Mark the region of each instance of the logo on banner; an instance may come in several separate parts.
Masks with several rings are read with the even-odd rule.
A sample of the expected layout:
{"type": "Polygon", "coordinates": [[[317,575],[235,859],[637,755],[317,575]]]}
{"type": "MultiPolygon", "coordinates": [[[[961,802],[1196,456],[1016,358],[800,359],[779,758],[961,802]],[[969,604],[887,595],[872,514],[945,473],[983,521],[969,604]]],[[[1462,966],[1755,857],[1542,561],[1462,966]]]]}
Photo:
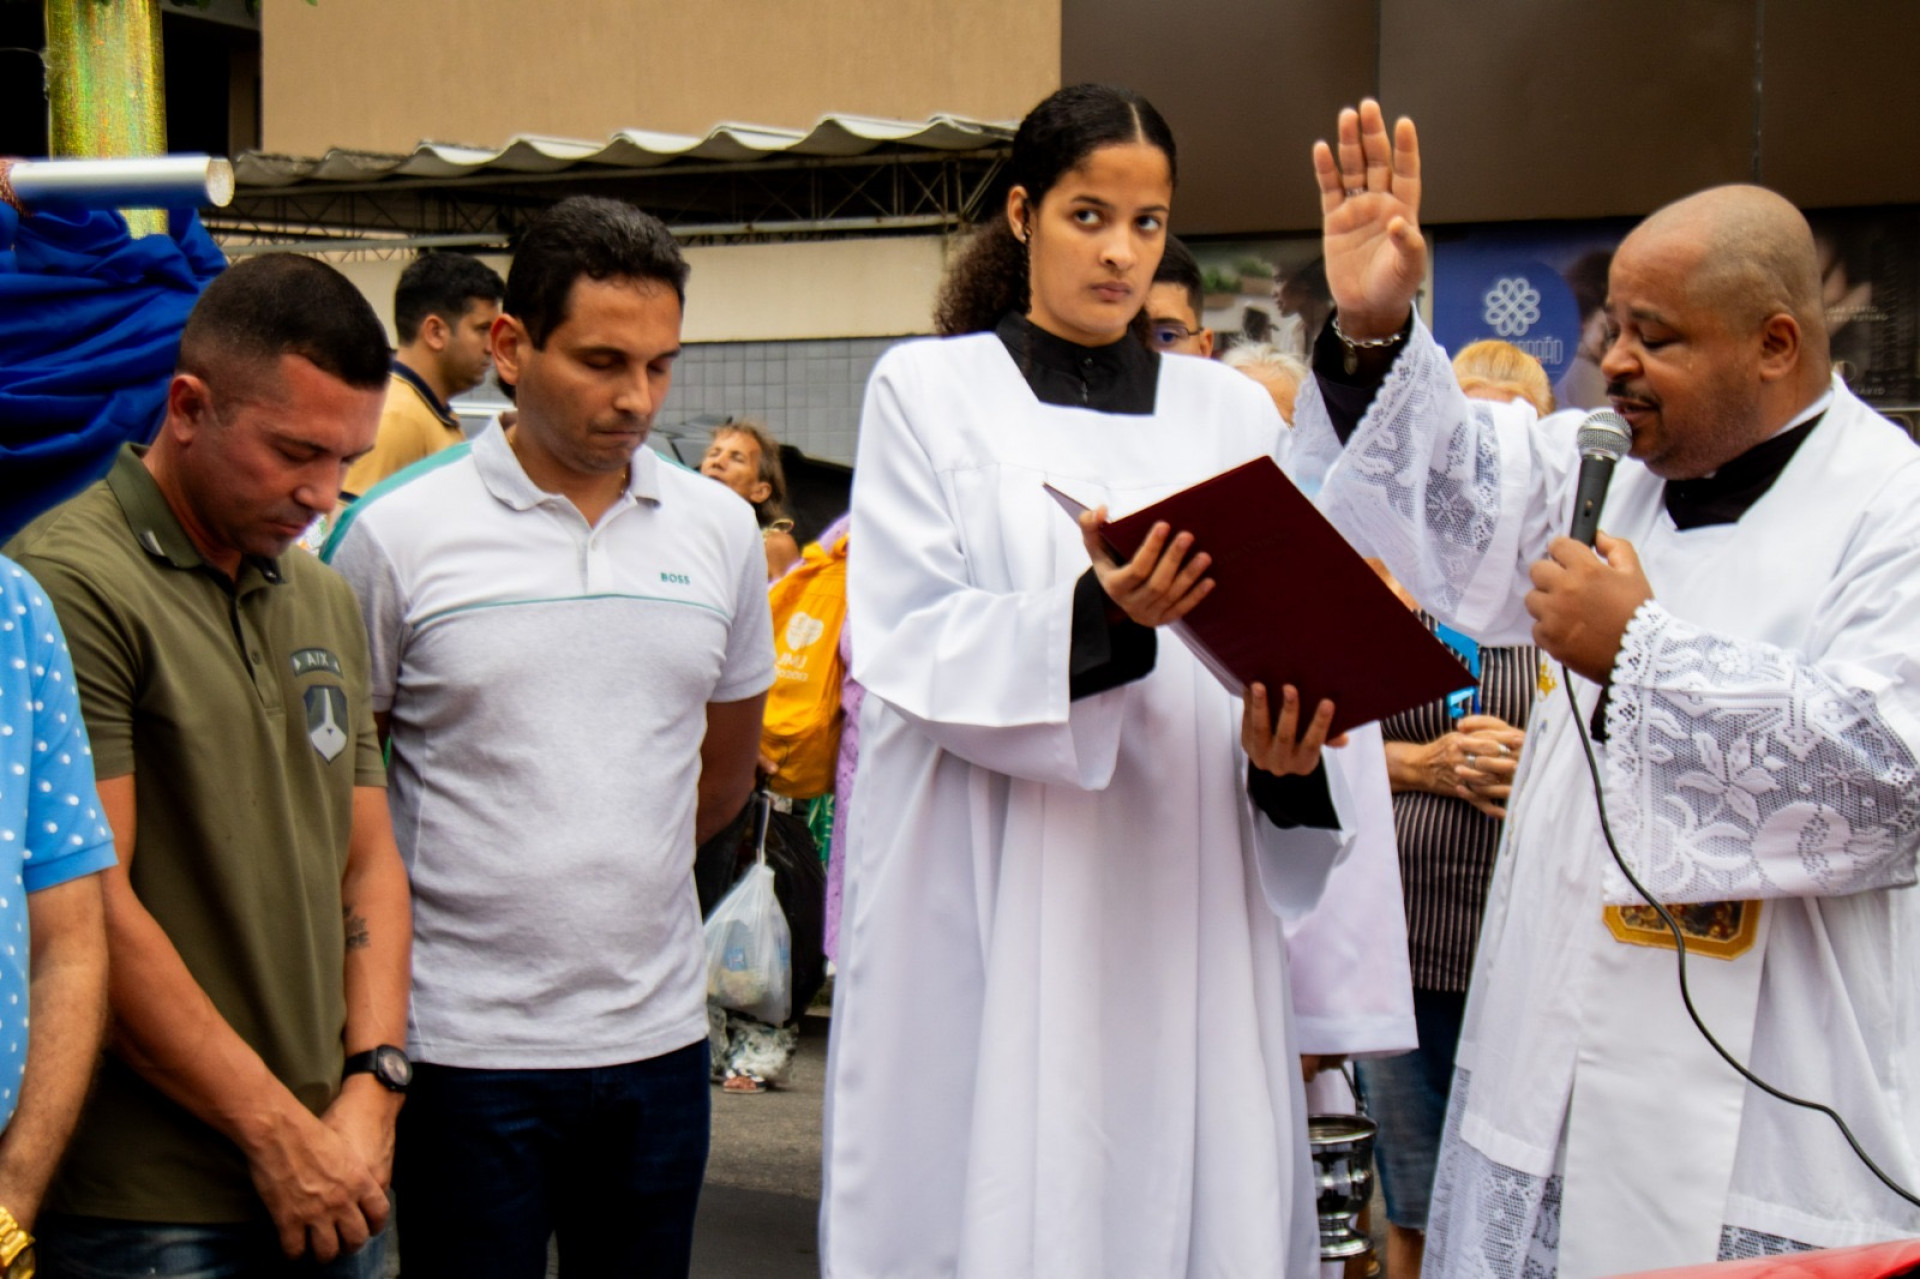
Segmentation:
{"type": "MultiPolygon", "coordinates": [[[[1540,361],[1551,383],[1564,377],[1577,352],[1583,318],[1573,291],[1551,260],[1532,255],[1538,237],[1509,238],[1490,234],[1440,246],[1434,262],[1433,333],[1444,348],[1455,353],[1472,342],[1490,338],[1506,341],[1540,361]]],[[[1539,246],[1556,255],[1565,251],[1550,242],[1539,246]]]]}
{"type": "Polygon", "coordinates": [[[1499,278],[1483,295],[1483,319],[1502,338],[1524,337],[1541,318],[1541,294],[1524,275],[1499,278]]]}

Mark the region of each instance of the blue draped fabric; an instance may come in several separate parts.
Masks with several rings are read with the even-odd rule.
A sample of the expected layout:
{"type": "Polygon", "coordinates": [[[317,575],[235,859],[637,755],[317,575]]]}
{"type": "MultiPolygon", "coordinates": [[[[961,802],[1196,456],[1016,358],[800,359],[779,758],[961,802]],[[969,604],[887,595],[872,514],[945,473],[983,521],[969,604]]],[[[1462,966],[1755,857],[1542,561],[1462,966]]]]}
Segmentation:
{"type": "Polygon", "coordinates": [[[105,473],[122,443],[150,441],[164,413],[166,394],[186,317],[205,286],[227,263],[191,210],[170,214],[174,234],[134,238],[118,213],[43,213],[24,218],[0,202],[0,543],[34,517],[105,473]]]}

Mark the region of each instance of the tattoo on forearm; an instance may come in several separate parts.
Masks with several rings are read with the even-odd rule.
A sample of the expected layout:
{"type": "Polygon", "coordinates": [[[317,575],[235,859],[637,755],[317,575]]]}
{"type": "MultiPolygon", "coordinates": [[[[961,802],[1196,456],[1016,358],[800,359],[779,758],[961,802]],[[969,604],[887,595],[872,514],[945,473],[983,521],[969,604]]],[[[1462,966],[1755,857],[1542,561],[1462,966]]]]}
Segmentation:
{"type": "Polygon", "coordinates": [[[342,910],[346,949],[350,950],[364,948],[370,945],[370,934],[365,917],[356,913],[352,903],[343,904],[342,910]]]}

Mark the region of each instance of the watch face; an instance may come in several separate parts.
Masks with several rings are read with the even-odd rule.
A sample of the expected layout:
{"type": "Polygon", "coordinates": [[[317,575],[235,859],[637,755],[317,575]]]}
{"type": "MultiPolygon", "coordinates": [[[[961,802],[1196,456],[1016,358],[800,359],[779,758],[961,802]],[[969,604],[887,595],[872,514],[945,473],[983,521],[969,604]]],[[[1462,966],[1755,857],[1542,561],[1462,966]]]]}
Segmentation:
{"type": "Polygon", "coordinates": [[[391,1046],[382,1046],[374,1050],[372,1066],[374,1075],[388,1087],[397,1090],[403,1090],[411,1083],[412,1067],[404,1052],[391,1046]]]}

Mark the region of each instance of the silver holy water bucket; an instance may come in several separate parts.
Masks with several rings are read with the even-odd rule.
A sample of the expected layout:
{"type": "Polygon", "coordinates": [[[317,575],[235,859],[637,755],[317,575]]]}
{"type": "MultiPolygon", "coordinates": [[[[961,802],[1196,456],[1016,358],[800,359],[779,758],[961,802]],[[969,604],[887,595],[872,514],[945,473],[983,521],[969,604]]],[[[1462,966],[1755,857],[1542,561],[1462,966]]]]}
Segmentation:
{"type": "Polygon", "coordinates": [[[1377,1133],[1376,1122],[1360,1114],[1309,1115],[1308,1120],[1309,1145],[1314,1169],[1319,1236],[1319,1255],[1323,1261],[1335,1261],[1365,1255],[1372,1251],[1372,1241],[1357,1228],[1355,1218],[1371,1199],[1373,1183],[1372,1153],[1377,1133]]]}

